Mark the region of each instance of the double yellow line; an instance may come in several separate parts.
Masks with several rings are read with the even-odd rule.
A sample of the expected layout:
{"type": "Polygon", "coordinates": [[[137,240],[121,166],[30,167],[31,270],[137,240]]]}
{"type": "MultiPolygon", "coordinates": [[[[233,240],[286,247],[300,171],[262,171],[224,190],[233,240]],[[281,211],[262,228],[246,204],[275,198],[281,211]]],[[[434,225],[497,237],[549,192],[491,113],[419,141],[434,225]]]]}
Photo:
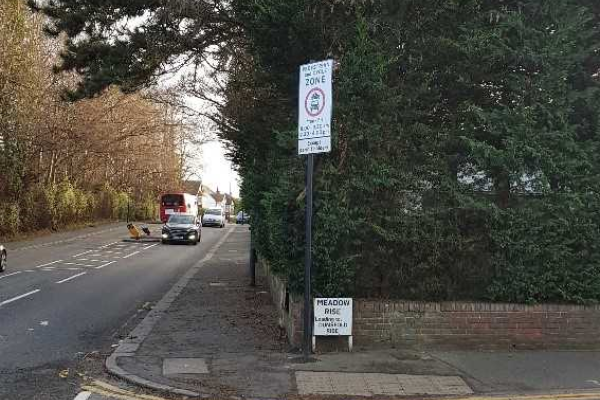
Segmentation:
{"type": "Polygon", "coordinates": [[[453,398],[446,398],[443,400],[600,400],[600,391],[582,391],[580,392],[568,393],[560,392],[562,393],[544,394],[533,394],[529,395],[523,394],[489,396],[477,396],[477,395],[465,397],[453,398]]]}
{"type": "Polygon", "coordinates": [[[82,386],[82,390],[96,394],[102,395],[120,400],[167,400],[167,399],[159,397],[149,395],[137,394],[124,390],[120,388],[98,380],[95,380],[88,384],[89,385],[82,386]]]}

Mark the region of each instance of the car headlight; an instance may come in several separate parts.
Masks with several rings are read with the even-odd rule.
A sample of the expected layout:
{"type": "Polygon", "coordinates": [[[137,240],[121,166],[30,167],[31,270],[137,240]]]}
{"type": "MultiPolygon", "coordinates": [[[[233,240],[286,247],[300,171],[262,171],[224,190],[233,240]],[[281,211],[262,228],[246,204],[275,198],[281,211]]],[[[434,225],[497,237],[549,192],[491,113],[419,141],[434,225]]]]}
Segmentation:
{"type": "Polygon", "coordinates": [[[169,234],[167,232],[163,232],[162,234],[162,238],[165,239],[169,237],[169,234]]]}

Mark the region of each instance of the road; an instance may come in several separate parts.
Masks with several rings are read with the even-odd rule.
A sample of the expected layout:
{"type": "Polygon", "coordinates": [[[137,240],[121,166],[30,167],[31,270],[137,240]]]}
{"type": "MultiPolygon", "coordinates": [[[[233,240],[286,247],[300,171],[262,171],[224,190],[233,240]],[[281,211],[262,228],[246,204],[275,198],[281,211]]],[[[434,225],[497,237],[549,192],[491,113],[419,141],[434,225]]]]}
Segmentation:
{"type": "Polygon", "coordinates": [[[198,246],[122,242],[128,236],[124,227],[112,225],[20,243],[9,243],[9,263],[6,272],[0,274],[0,400],[71,399],[77,395],[82,376],[94,372],[87,369],[101,368],[104,357],[119,340],[119,336],[130,331],[154,302],[158,301],[183,274],[204,256],[226,230],[203,228],[202,241],[198,246]]]}

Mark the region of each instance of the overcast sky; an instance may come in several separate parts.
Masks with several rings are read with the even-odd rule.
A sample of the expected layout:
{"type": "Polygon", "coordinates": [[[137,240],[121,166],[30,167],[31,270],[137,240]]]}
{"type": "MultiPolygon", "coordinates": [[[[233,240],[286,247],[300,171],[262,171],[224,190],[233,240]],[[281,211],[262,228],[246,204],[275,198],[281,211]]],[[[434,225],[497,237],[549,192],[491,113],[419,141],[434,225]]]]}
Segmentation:
{"type": "Polygon", "coordinates": [[[238,175],[233,169],[230,161],[225,158],[225,150],[223,146],[219,141],[215,140],[208,143],[202,146],[202,153],[201,160],[197,160],[202,166],[202,179],[204,184],[216,191],[218,186],[220,193],[229,192],[229,187],[231,186],[233,196],[239,197],[238,175]]]}

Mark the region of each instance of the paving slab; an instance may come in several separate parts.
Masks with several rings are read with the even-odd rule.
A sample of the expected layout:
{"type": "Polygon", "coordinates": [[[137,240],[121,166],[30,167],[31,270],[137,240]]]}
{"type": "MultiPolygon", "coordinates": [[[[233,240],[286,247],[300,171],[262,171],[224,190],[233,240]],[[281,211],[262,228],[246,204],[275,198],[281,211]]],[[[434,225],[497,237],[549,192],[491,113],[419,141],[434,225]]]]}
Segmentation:
{"type": "Polygon", "coordinates": [[[400,374],[361,373],[296,371],[295,376],[299,395],[333,395],[364,396],[368,397],[380,395],[393,396],[438,395],[469,395],[474,393],[461,377],[455,376],[412,375],[400,374]]]}
{"type": "Polygon", "coordinates": [[[207,364],[205,358],[165,358],[163,361],[163,375],[167,376],[171,375],[182,374],[208,374],[209,372],[207,364]]]}

